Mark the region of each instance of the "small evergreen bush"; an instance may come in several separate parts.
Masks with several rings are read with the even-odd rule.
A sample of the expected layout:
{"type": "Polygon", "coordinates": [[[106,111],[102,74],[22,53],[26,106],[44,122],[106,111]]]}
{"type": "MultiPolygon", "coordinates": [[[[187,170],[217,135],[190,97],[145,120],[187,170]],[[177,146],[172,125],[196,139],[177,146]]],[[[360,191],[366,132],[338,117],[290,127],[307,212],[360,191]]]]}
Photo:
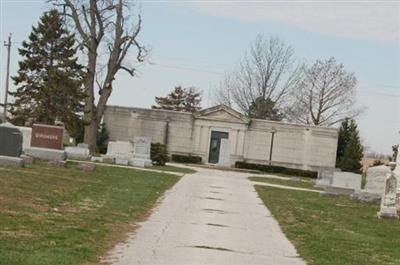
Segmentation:
{"type": "Polygon", "coordinates": [[[179,163],[185,163],[200,164],[202,162],[202,158],[200,156],[182,155],[173,154],[172,157],[172,161],[179,163]]]}
{"type": "Polygon", "coordinates": [[[151,159],[153,162],[153,164],[164,166],[169,160],[169,156],[166,147],[166,145],[159,143],[152,143],[151,146],[151,159]]]}
{"type": "Polygon", "coordinates": [[[241,161],[237,161],[235,164],[235,168],[250,169],[257,170],[270,173],[278,173],[296,176],[302,177],[317,178],[318,174],[317,172],[313,171],[298,169],[287,168],[282,166],[273,166],[261,164],[249,163],[241,161]]]}

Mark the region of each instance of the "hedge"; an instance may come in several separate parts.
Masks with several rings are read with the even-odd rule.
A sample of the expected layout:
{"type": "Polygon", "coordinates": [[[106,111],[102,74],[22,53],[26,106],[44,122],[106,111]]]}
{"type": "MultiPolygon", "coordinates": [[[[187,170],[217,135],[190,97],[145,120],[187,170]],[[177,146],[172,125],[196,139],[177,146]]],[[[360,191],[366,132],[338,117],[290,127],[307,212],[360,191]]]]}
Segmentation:
{"type": "Polygon", "coordinates": [[[184,155],[171,154],[173,155],[171,157],[172,161],[179,163],[187,163],[200,164],[202,162],[202,158],[198,156],[184,155]]]}
{"type": "Polygon", "coordinates": [[[313,171],[298,169],[287,168],[282,166],[276,166],[260,164],[250,163],[245,162],[241,161],[237,161],[235,164],[235,168],[250,169],[257,170],[270,173],[279,173],[289,175],[313,178],[317,178],[318,174],[317,172],[313,171]]]}
{"type": "Polygon", "coordinates": [[[165,163],[169,161],[169,158],[167,150],[165,145],[160,143],[152,143],[151,146],[151,160],[152,160],[154,164],[164,166],[165,164],[165,163]]]}

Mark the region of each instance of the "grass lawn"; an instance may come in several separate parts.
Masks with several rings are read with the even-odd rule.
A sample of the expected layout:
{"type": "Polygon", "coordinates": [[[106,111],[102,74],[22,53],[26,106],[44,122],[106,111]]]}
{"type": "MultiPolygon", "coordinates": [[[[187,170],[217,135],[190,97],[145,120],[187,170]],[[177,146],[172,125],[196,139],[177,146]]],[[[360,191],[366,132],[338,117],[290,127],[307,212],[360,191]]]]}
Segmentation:
{"type": "Polygon", "coordinates": [[[257,191],[262,199],[279,223],[283,231],[296,247],[302,257],[306,260],[308,264],[344,265],[375,264],[400,264],[400,220],[379,220],[376,214],[379,209],[378,205],[357,202],[345,197],[322,197],[318,194],[301,191],[292,191],[269,187],[256,186],[257,191]]]}
{"type": "Polygon", "coordinates": [[[249,180],[253,181],[262,182],[273,184],[283,185],[288,186],[304,188],[311,189],[320,190],[320,188],[318,188],[314,187],[314,183],[309,179],[303,178],[302,177],[300,182],[300,180],[289,180],[279,179],[260,177],[249,177],[249,180]]]}
{"type": "Polygon", "coordinates": [[[189,174],[196,173],[196,171],[192,169],[188,168],[178,167],[169,165],[161,166],[156,166],[156,165],[151,167],[148,169],[152,169],[164,171],[168,171],[182,173],[189,174]]]}
{"type": "Polygon", "coordinates": [[[22,169],[10,168],[0,168],[0,265],[11,265],[97,264],[98,258],[114,245],[125,237],[126,233],[134,229],[134,223],[144,219],[159,197],[179,180],[179,177],[165,174],[133,170],[129,169],[98,166],[95,172],[85,172],[75,169],[75,164],[69,163],[67,168],[58,168],[41,163],[30,165],[22,169]]]}

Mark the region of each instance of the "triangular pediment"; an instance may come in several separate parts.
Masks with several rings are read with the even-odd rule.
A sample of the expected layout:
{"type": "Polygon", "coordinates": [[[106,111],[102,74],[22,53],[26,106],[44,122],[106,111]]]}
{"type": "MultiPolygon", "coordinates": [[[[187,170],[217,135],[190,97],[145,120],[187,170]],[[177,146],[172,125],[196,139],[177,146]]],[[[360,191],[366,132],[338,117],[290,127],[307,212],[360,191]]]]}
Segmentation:
{"type": "Polygon", "coordinates": [[[195,112],[195,117],[199,119],[203,119],[221,121],[227,122],[242,123],[248,123],[249,119],[240,113],[229,107],[224,105],[218,105],[213,107],[202,110],[196,113],[195,112]]]}

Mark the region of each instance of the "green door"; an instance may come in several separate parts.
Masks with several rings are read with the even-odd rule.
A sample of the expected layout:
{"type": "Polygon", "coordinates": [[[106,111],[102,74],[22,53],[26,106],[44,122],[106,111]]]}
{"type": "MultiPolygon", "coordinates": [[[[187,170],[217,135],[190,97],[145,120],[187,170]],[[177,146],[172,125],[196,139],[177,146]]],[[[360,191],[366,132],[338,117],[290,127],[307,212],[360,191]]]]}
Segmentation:
{"type": "Polygon", "coordinates": [[[228,134],[229,133],[225,132],[212,131],[211,134],[210,146],[209,153],[209,163],[217,164],[219,162],[220,148],[221,143],[221,139],[228,139],[228,134]]]}

